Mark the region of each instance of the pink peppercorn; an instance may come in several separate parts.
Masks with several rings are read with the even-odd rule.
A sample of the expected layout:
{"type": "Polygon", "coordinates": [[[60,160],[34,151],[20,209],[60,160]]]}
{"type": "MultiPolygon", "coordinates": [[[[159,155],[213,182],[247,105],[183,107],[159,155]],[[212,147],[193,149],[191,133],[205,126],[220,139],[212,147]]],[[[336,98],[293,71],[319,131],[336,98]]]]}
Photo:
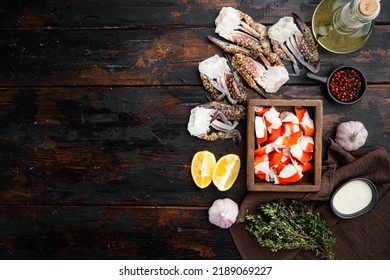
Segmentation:
{"type": "Polygon", "coordinates": [[[361,89],[362,83],[361,78],[357,72],[353,69],[343,69],[336,72],[331,78],[329,84],[329,88],[332,95],[337,99],[343,102],[350,102],[357,98],[361,89]]]}

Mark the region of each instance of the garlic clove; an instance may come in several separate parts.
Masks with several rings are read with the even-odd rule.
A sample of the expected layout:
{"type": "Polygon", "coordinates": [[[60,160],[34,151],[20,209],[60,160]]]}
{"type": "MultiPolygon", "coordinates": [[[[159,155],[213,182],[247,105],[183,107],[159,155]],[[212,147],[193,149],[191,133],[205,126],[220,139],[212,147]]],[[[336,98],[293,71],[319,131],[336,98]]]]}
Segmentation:
{"type": "Polygon", "coordinates": [[[364,145],[366,141],[368,133],[362,122],[356,121],[349,121],[345,122],[339,124],[337,128],[336,133],[335,142],[339,144],[343,148],[347,151],[354,151],[358,149],[364,145]]]}
{"type": "Polygon", "coordinates": [[[237,218],[239,211],[238,205],[232,200],[228,198],[223,198],[225,199],[219,199],[215,200],[211,207],[210,207],[208,212],[209,216],[209,221],[213,224],[224,229],[226,229],[230,227],[230,226],[234,224],[237,218]]]}

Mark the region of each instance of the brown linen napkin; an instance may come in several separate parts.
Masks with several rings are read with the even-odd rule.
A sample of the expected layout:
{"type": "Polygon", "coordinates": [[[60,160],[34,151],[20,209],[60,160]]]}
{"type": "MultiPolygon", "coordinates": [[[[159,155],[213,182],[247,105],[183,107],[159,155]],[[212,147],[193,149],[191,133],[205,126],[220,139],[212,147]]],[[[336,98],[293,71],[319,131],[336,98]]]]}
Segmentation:
{"type": "Polygon", "coordinates": [[[327,152],[327,159],[323,162],[322,175],[322,187],[320,191],[315,193],[297,193],[251,192],[245,197],[240,206],[240,210],[236,224],[229,229],[239,252],[243,259],[318,259],[313,252],[302,250],[284,250],[274,253],[267,248],[260,246],[255,239],[245,229],[244,218],[246,211],[255,212],[259,205],[279,198],[290,199],[303,199],[310,209],[320,212],[321,216],[326,220],[336,238],[336,242],[333,247],[336,255],[336,259],[360,259],[364,260],[375,259],[390,259],[390,160],[386,150],[382,148],[356,151],[352,153],[346,151],[331,139],[330,147],[327,152]],[[356,177],[363,177],[371,180],[376,184],[379,196],[376,206],[369,212],[361,216],[348,220],[337,217],[330,208],[329,201],[334,189],[347,180],[356,177]]]}

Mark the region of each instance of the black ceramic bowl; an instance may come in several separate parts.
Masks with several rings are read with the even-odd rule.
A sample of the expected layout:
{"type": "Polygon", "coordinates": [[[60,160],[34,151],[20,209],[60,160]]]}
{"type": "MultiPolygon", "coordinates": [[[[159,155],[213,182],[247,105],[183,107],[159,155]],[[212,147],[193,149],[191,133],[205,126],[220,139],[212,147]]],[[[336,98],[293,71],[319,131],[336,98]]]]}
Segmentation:
{"type": "Polygon", "coordinates": [[[331,198],[330,203],[331,208],[336,215],[342,218],[347,219],[355,218],[368,212],[374,207],[377,201],[378,197],[378,193],[376,187],[373,182],[365,178],[355,178],[346,182],[336,189],[331,198]],[[364,198],[363,200],[366,200],[365,204],[361,207],[356,207],[356,203],[362,200],[362,195],[357,187],[352,185],[354,182],[356,185],[356,182],[361,182],[364,186],[361,190],[365,193],[370,193],[372,197],[368,198],[364,198]],[[351,205],[355,208],[353,212],[342,209],[345,206],[350,207],[351,205]],[[340,201],[346,202],[344,206],[340,207],[340,201]],[[344,198],[339,196],[344,195],[344,198]],[[349,187],[348,191],[345,190],[349,187]]]}
{"type": "MultiPolygon", "coordinates": [[[[310,72],[306,73],[305,77],[314,80],[322,82],[326,84],[327,92],[331,98],[333,100],[339,104],[346,105],[351,105],[356,103],[360,101],[364,96],[366,92],[367,86],[367,81],[364,75],[358,68],[350,66],[343,66],[336,69],[327,77],[319,76],[310,72]],[[338,74],[342,74],[347,72],[353,70],[354,72],[353,76],[360,80],[360,89],[357,89],[357,95],[350,100],[345,101],[337,97],[335,93],[332,92],[332,88],[333,78],[338,74]]],[[[344,82],[343,84],[338,86],[345,86],[344,82]]]]}

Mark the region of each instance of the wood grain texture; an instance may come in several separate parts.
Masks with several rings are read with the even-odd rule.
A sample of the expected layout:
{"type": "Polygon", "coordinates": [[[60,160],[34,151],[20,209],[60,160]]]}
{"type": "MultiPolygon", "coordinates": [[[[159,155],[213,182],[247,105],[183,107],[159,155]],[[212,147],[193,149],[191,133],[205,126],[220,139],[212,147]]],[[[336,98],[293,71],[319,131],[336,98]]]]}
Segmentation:
{"type": "MultiPolygon", "coordinates": [[[[222,51],[208,41],[207,36],[214,35],[214,20],[223,6],[234,6],[267,25],[295,11],[308,23],[319,0],[196,1],[58,0],[43,1],[3,0],[0,6],[0,259],[240,259],[229,232],[209,224],[206,211],[215,199],[230,197],[238,203],[247,195],[244,164],[234,187],[223,194],[212,186],[201,191],[191,180],[190,163],[193,155],[200,150],[211,150],[218,158],[227,153],[239,154],[242,162],[246,161],[246,144],[236,146],[230,139],[211,143],[190,136],[186,128],[192,107],[207,101],[198,70],[199,62],[222,51]]],[[[323,103],[322,157],[326,152],[330,138],[334,138],[337,125],[342,121],[357,120],[363,122],[369,132],[365,148],[383,147],[390,153],[389,67],[390,9],[384,4],[370,39],[362,49],[347,55],[335,55],[320,49],[322,64],[319,74],[326,76],[339,66],[348,64],[359,68],[366,74],[369,84],[366,98],[353,106],[334,104],[325,94],[325,86],[304,78],[304,73],[289,80],[271,99],[320,99],[323,103]]],[[[237,126],[246,143],[246,119],[237,126]]],[[[260,98],[253,90],[249,90],[249,98],[260,98]]]]}
{"type": "MultiPolygon", "coordinates": [[[[296,13],[309,22],[313,13],[320,0],[309,1],[269,0],[243,1],[232,0],[224,1],[183,1],[170,0],[158,1],[126,0],[104,1],[66,1],[62,0],[40,1],[16,0],[4,0],[0,5],[0,9],[2,17],[0,28],[113,28],[154,27],[177,25],[189,26],[212,25],[221,8],[225,6],[232,6],[252,16],[255,20],[265,24],[271,24],[281,17],[289,15],[292,11],[296,13]]],[[[390,21],[390,14],[383,8],[378,18],[379,23],[390,21]]]]}
{"type": "MultiPolygon", "coordinates": [[[[216,54],[222,55],[221,50],[208,41],[207,36],[214,34],[214,28],[199,28],[195,29],[172,28],[168,29],[98,30],[71,30],[63,31],[56,30],[0,31],[0,61],[0,86],[125,86],[158,85],[200,85],[198,66],[200,62],[216,54]]],[[[353,53],[343,56],[343,61],[353,66],[360,68],[367,77],[368,83],[382,83],[390,80],[390,58],[389,54],[390,30],[388,26],[375,26],[372,36],[363,48],[353,53]],[[374,71],[377,67],[382,71],[374,71]]],[[[327,76],[336,68],[342,65],[340,57],[320,49],[320,55],[322,62],[319,74],[327,76]]],[[[303,73],[298,77],[290,76],[288,84],[314,84],[305,78],[303,73]]],[[[285,62],[287,68],[292,72],[290,62],[285,62]]]]}
{"type": "Polygon", "coordinates": [[[38,206],[0,206],[0,220],[2,228],[0,232],[0,259],[129,259],[240,259],[239,255],[228,231],[216,228],[208,222],[207,208],[184,208],[166,207],[162,208],[152,207],[108,207],[104,206],[82,207],[38,206]]]}
{"type": "MultiPolygon", "coordinates": [[[[156,205],[171,205],[206,206],[221,195],[214,187],[199,191],[191,180],[190,165],[193,154],[202,149],[208,149],[218,157],[226,153],[236,153],[246,162],[246,122],[242,121],[239,126],[244,142],[238,147],[230,140],[211,143],[189,136],[187,126],[191,108],[206,101],[203,87],[172,87],[84,88],[33,88],[0,90],[0,139],[2,160],[0,164],[0,202],[4,203],[95,204],[156,205]],[[171,196],[179,191],[181,196],[171,196]]],[[[358,104],[351,106],[337,105],[324,95],[324,86],[310,86],[303,89],[299,86],[284,86],[275,99],[323,99],[324,116],[322,138],[325,148],[329,138],[333,138],[337,123],[349,120],[361,120],[370,131],[366,147],[384,146],[390,152],[388,121],[390,114],[387,106],[389,87],[372,85],[368,89],[367,96],[358,104]]],[[[234,188],[224,195],[241,200],[246,191],[245,172],[244,166],[234,188]]],[[[250,98],[256,98],[257,94],[250,91],[250,98]]]]}

